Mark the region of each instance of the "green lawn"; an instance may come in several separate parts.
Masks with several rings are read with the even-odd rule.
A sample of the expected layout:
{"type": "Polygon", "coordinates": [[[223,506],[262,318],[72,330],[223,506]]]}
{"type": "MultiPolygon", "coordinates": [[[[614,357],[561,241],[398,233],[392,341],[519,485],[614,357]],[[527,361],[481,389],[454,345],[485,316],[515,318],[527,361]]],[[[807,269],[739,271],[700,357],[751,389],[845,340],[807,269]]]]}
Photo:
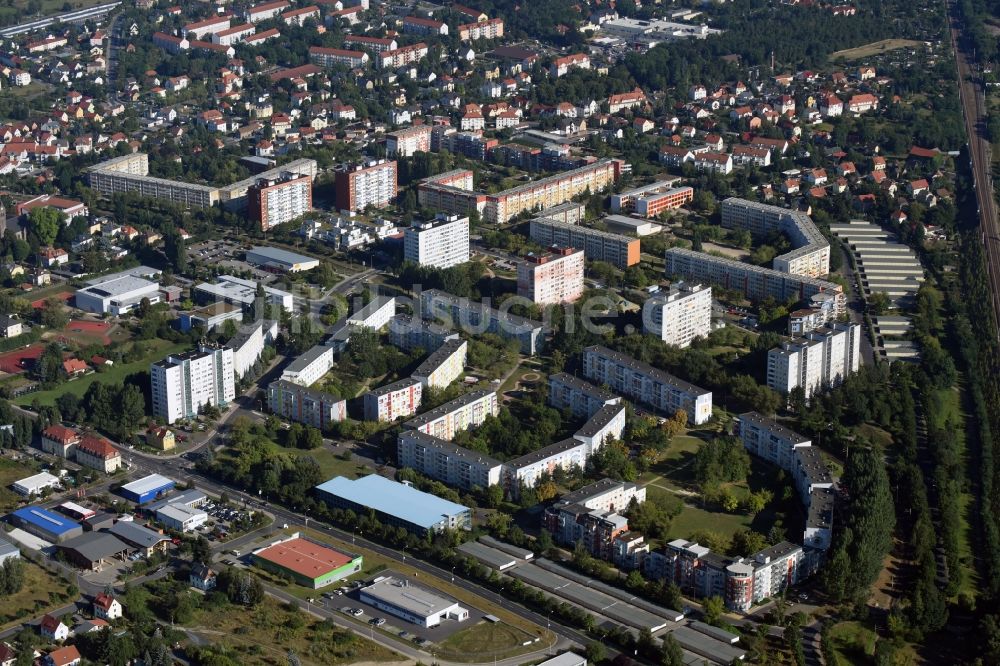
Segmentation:
{"type": "Polygon", "coordinates": [[[669,532],[670,538],[688,538],[697,531],[707,531],[716,533],[728,539],[738,531],[750,528],[752,520],[749,515],[728,513],[711,511],[693,506],[685,506],[681,514],[672,521],[669,532]]]}
{"type": "Polygon", "coordinates": [[[828,666],[850,665],[871,663],[877,639],[875,632],[871,629],[857,622],[841,622],[832,627],[829,632],[829,639],[837,659],[837,664],[828,664],[828,666]]]}
{"type": "Polygon", "coordinates": [[[37,472],[36,468],[31,464],[16,462],[6,458],[0,458],[0,513],[5,514],[18,507],[22,498],[8,487],[17,480],[33,475],[37,472]]]}
{"type": "Polygon", "coordinates": [[[68,601],[67,586],[64,581],[33,562],[25,559],[25,575],[23,587],[18,593],[4,597],[3,602],[0,606],[0,629],[6,629],[30,616],[37,616],[68,601]]]}
{"type": "Polygon", "coordinates": [[[342,629],[333,628],[328,622],[322,622],[302,611],[291,611],[273,598],[266,597],[263,602],[251,610],[234,605],[216,609],[198,611],[188,630],[206,642],[227,648],[238,655],[237,660],[243,666],[268,666],[287,663],[287,653],[292,650],[302,663],[322,666],[363,662],[384,663],[401,659],[400,655],[375,643],[342,629]],[[300,617],[301,626],[291,621],[296,613],[300,617]]]}
{"type": "Polygon", "coordinates": [[[60,385],[54,389],[27,394],[14,400],[15,404],[26,406],[33,404],[36,399],[43,405],[53,405],[58,397],[68,391],[82,398],[92,383],[97,382],[108,384],[121,384],[128,375],[138,372],[148,371],[151,363],[161,359],[170,354],[175,353],[188,349],[190,345],[186,343],[172,343],[162,340],[154,340],[150,343],[155,345],[153,351],[141,360],[126,364],[117,364],[105,371],[92,373],[60,385]]]}
{"type": "Polygon", "coordinates": [[[344,460],[327,447],[310,450],[288,448],[273,444],[274,449],[294,457],[309,456],[315,460],[321,469],[325,478],[331,478],[335,476],[343,476],[352,479],[375,472],[370,466],[351,461],[344,460]]]}
{"type": "Polygon", "coordinates": [[[538,649],[538,644],[532,643],[526,646],[521,644],[531,641],[534,637],[516,628],[501,622],[492,623],[483,620],[450,636],[433,651],[435,656],[443,660],[476,663],[487,661],[492,658],[503,659],[511,657],[538,649]]]}

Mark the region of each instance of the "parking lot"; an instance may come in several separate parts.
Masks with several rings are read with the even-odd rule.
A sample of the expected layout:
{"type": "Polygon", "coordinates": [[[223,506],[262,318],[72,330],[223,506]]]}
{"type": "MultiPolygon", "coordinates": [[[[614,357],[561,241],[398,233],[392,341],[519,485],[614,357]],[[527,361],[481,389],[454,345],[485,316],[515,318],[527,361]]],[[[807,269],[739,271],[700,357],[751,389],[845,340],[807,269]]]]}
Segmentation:
{"type": "Polygon", "coordinates": [[[208,498],[199,508],[208,514],[209,520],[203,525],[195,529],[197,533],[210,539],[218,539],[225,538],[233,532],[241,529],[241,525],[249,522],[253,512],[229,505],[223,504],[208,498]]]}
{"type": "Polygon", "coordinates": [[[274,274],[263,271],[240,259],[244,252],[244,248],[236,243],[220,240],[197,243],[188,248],[188,256],[192,259],[206,264],[210,264],[235,273],[253,275],[247,279],[253,279],[268,284],[272,282],[278,277],[274,274]]]}

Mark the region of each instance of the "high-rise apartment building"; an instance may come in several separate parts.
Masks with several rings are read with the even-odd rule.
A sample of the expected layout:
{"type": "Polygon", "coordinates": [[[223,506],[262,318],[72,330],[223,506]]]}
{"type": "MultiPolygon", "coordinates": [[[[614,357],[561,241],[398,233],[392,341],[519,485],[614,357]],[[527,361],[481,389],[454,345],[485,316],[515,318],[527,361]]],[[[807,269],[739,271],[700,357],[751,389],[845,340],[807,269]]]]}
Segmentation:
{"type": "Polygon", "coordinates": [[[470,252],[469,229],[469,218],[441,213],[432,221],[416,223],[404,230],[404,259],[422,266],[429,266],[442,269],[469,261],[470,252]]]}
{"type": "Polygon", "coordinates": [[[336,204],[339,210],[354,211],[361,211],[369,206],[382,207],[388,205],[397,195],[397,162],[380,160],[364,166],[356,166],[340,170],[336,174],[335,184],[336,204]]]}
{"type": "Polygon", "coordinates": [[[647,300],[643,307],[642,315],[644,332],[656,336],[666,343],[680,347],[687,347],[695,338],[708,336],[711,330],[712,293],[711,288],[696,284],[690,285],[682,283],[672,286],[666,293],[656,294],[647,300]]]}
{"type": "Polygon", "coordinates": [[[803,338],[793,339],[770,351],[768,357],[767,383],[770,388],[786,395],[797,388],[802,388],[807,399],[820,390],[838,386],[850,375],[860,369],[860,358],[861,328],[859,324],[835,323],[828,327],[820,328],[810,332],[803,338]]]}
{"type": "Polygon", "coordinates": [[[201,344],[197,350],[169,356],[160,362],[154,363],[150,366],[153,410],[154,414],[169,423],[173,423],[179,419],[195,417],[203,406],[225,406],[235,398],[235,378],[232,348],[201,344]]]}
{"type": "Polygon", "coordinates": [[[752,201],[732,197],[723,201],[720,209],[722,226],[731,229],[745,229],[759,239],[777,231],[786,234],[795,249],[774,258],[772,265],[774,269],[782,272],[818,278],[829,273],[830,244],[807,214],[802,212],[752,201]]]}
{"type": "Polygon", "coordinates": [[[553,247],[546,253],[537,255],[531,254],[519,262],[517,268],[517,292],[519,296],[529,299],[534,303],[544,305],[574,302],[582,296],[584,289],[584,250],[561,247],[553,247]]]}
{"type": "Polygon", "coordinates": [[[389,157],[409,157],[418,152],[430,152],[432,129],[429,125],[417,125],[386,134],[386,152],[389,157]]]}
{"type": "Polygon", "coordinates": [[[263,232],[278,225],[295,219],[312,209],[312,179],[308,176],[297,176],[286,174],[280,179],[260,180],[248,190],[248,216],[263,232]]]}

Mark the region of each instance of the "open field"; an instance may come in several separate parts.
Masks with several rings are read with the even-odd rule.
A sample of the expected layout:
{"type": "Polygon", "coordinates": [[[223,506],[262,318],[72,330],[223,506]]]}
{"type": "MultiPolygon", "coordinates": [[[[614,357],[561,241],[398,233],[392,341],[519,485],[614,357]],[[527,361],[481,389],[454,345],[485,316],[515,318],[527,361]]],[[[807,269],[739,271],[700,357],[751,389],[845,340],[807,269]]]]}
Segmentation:
{"type": "Polygon", "coordinates": [[[0,513],[5,514],[18,507],[21,497],[8,487],[18,480],[36,473],[36,468],[4,458],[0,458],[0,513]]]}
{"type": "Polygon", "coordinates": [[[434,651],[436,657],[450,661],[480,663],[493,658],[502,659],[537,650],[538,644],[522,645],[525,641],[530,641],[533,637],[520,630],[501,622],[493,623],[483,620],[454,634],[440,644],[434,651]]]}
{"type": "Polygon", "coordinates": [[[4,597],[3,603],[0,607],[0,629],[6,629],[28,617],[40,615],[50,609],[66,602],[66,583],[30,560],[25,560],[25,572],[24,583],[20,592],[4,597]]]}
{"type": "Polygon", "coordinates": [[[302,664],[321,666],[365,662],[383,663],[399,660],[399,655],[385,648],[298,610],[293,610],[267,596],[262,603],[252,610],[237,606],[198,610],[189,632],[205,642],[217,646],[223,646],[234,653],[237,661],[246,666],[274,666],[287,664],[289,651],[295,652],[302,664]]]}
{"type": "Polygon", "coordinates": [[[913,40],[899,39],[886,39],[850,49],[843,50],[832,53],[829,57],[829,61],[843,61],[847,62],[903,48],[922,46],[923,42],[913,40]]]}
{"type": "Polygon", "coordinates": [[[118,364],[109,368],[105,371],[92,373],[66,383],[54,389],[32,393],[17,398],[14,402],[20,405],[30,405],[37,399],[43,405],[53,405],[58,397],[68,391],[82,397],[92,383],[97,382],[108,384],[121,384],[128,375],[139,372],[148,371],[150,363],[161,359],[167,355],[185,350],[190,346],[186,343],[172,343],[162,340],[149,341],[153,346],[152,351],[141,360],[126,364],[118,364]]]}
{"type": "Polygon", "coordinates": [[[55,334],[56,339],[63,343],[84,346],[95,344],[99,344],[103,346],[109,346],[112,342],[112,338],[109,334],[113,326],[109,323],[84,320],[72,319],[64,328],[62,332],[55,334]]]}
{"type": "MultiPolygon", "coordinates": [[[[874,650],[877,637],[874,631],[858,622],[841,622],[832,627],[829,633],[834,652],[840,665],[870,663],[874,654],[874,650]]],[[[837,666],[835,663],[828,666],[837,666]]]]}
{"type": "Polygon", "coordinates": [[[19,374],[25,372],[31,364],[41,356],[44,350],[44,344],[34,344],[27,347],[12,351],[0,354],[0,371],[12,374],[19,374]]]}
{"type": "Polygon", "coordinates": [[[68,290],[63,285],[55,285],[57,286],[43,288],[32,292],[34,299],[31,304],[34,309],[44,308],[46,300],[50,298],[55,298],[67,304],[74,296],[73,292],[68,290]]]}

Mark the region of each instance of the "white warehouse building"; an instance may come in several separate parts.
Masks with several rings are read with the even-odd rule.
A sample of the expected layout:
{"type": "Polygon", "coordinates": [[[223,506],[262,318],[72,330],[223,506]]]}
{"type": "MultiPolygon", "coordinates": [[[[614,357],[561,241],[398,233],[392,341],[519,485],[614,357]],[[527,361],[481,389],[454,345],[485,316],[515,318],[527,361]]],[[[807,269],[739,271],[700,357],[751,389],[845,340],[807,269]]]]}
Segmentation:
{"type": "Polygon", "coordinates": [[[100,277],[88,281],[86,286],[77,291],[75,297],[76,307],[87,312],[98,314],[111,314],[117,316],[123,315],[138,307],[145,297],[152,305],[160,302],[159,284],[147,278],[159,275],[159,271],[144,266],[126,271],[100,277]]]}

